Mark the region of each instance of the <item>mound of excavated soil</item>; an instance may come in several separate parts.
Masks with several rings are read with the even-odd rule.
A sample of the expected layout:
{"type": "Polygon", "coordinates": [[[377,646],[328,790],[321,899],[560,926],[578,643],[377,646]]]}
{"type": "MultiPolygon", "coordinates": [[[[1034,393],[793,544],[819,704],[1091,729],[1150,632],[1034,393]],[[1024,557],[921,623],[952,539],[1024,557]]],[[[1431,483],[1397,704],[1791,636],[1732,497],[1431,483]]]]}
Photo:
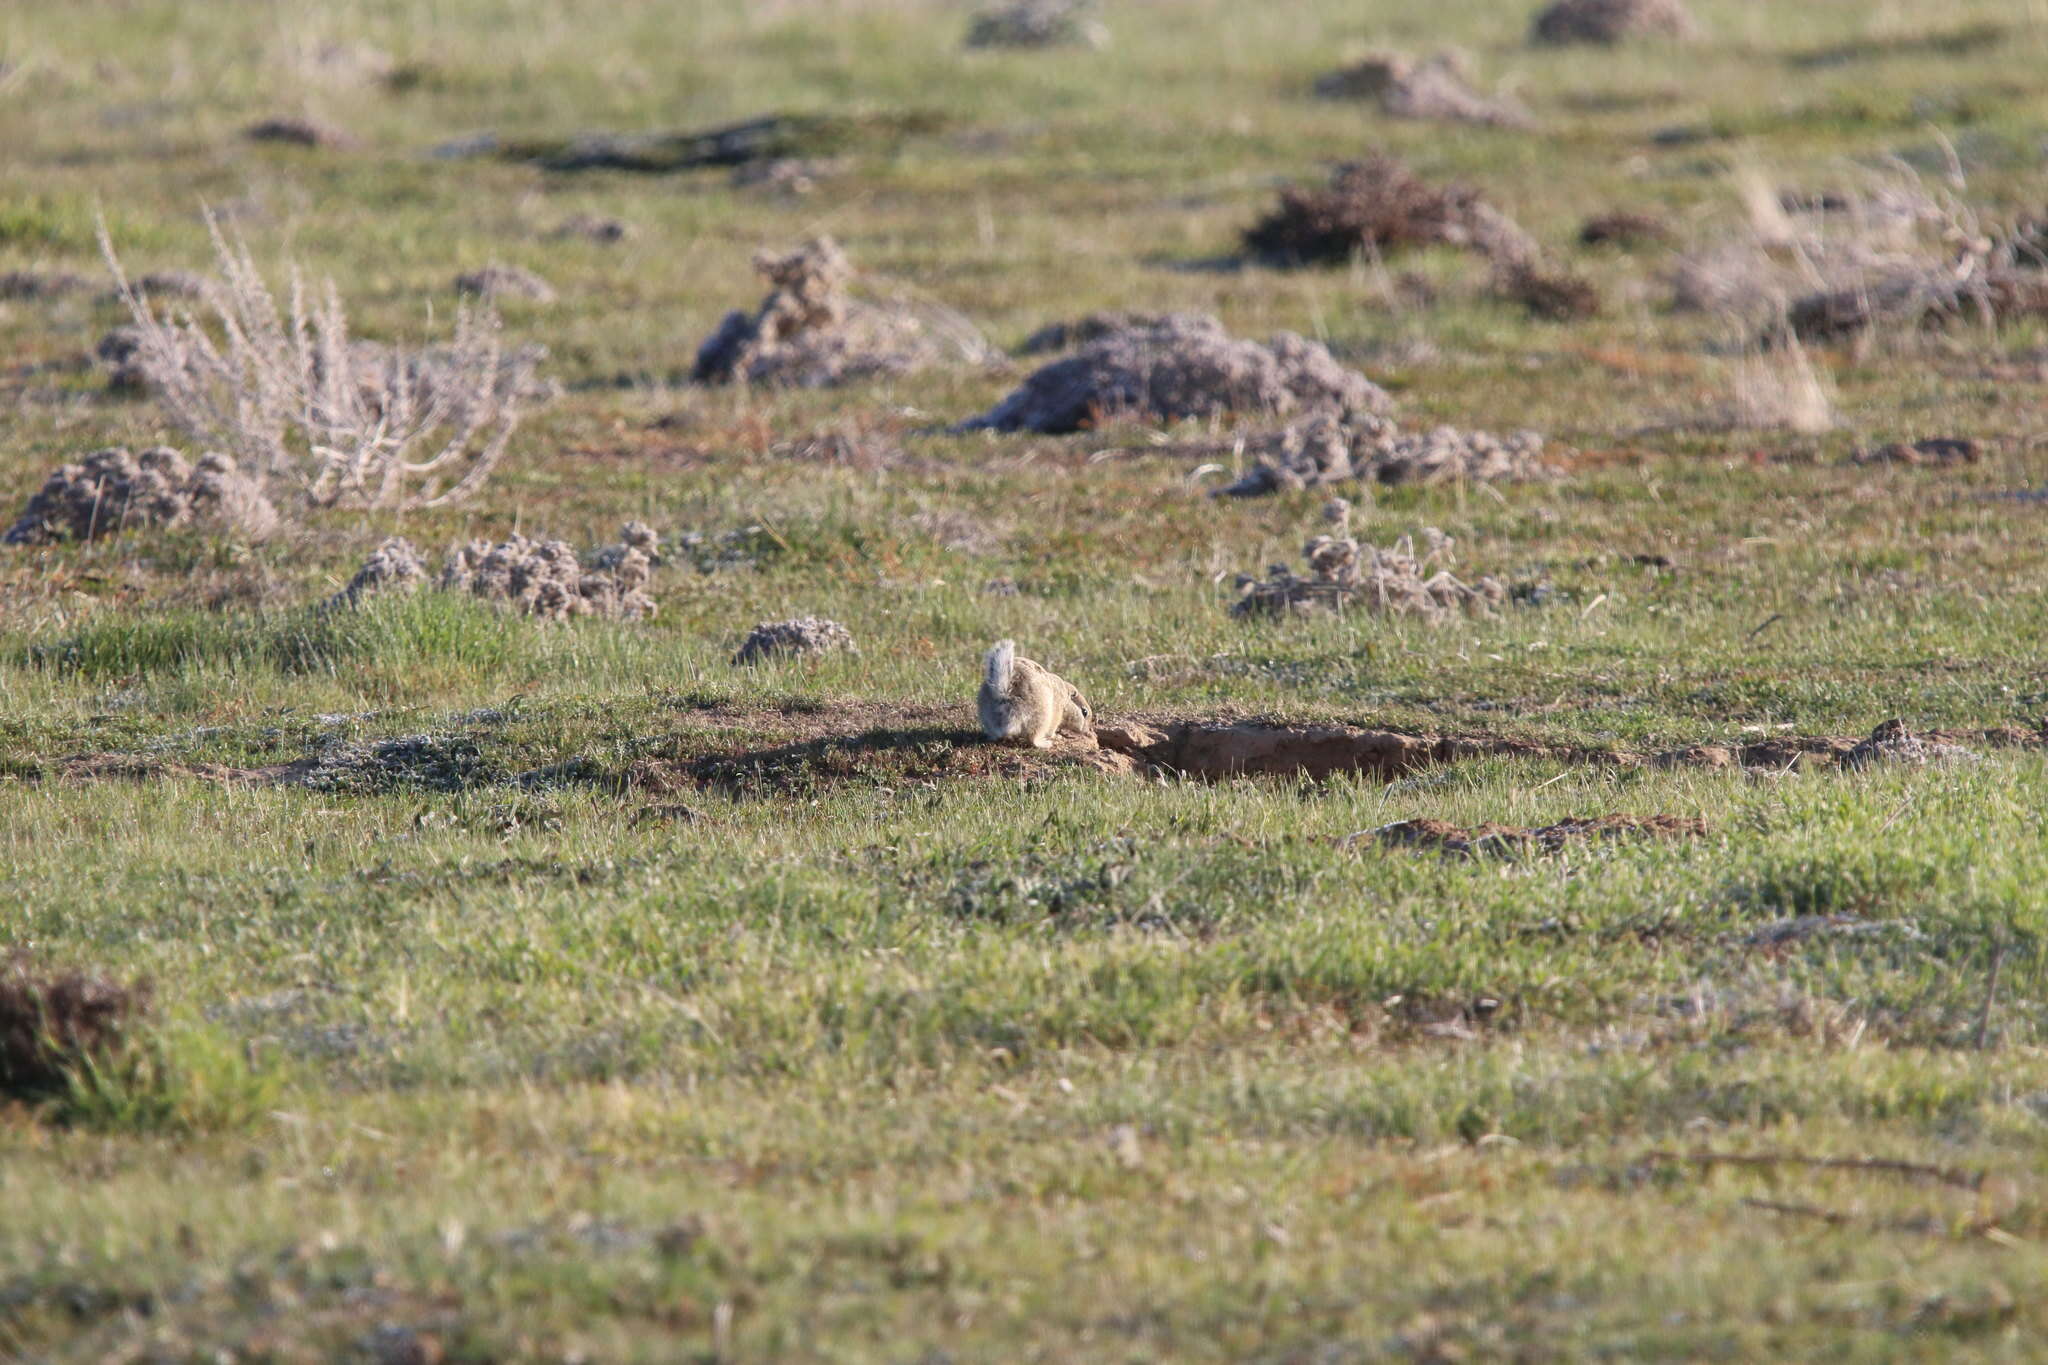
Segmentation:
{"type": "MultiPolygon", "coordinates": [[[[643,523],[630,522],[623,528],[621,543],[594,552],[587,567],[567,541],[531,539],[517,533],[500,544],[481,539],[451,548],[433,586],[440,590],[470,594],[548,621],[587,616],[618,620],[637,620],[654,616],[658,605],[647,590],[660,560],[657,534],[643,523]]],[[[326,610],[358,605],[366,598],[382,594],[416,592],[429,583],[423,558],[409,541],[396,536],[381,543],[340,592],[322,604],[326,610]]]]}
{"type": "Polygon", "coordinates": [[[242,474],[230,457],[211,452],[192,465],[176,450],[156,447],[134,456],[124,449],[109,448],[53,471],[0,542],[10,544],[47,544],[69,539],[84,540],[135,528],[166,528],[195,525],[257,540],[269,536],[278,525],[278,514],[257,481],[242,474]]]}
{"type": "Polygon", "coordinates": [[[1613,814],[1589,818],[1570,817],[1545,827],[1512,827],[1488,824],[1467,828],[1432,819],[1405,820],[1370,830],[1371,835],[1387,846],[1429,849],[1453,856],[1508,856],[1527,853],[1555,853],[1572,844],[1633,838],[1668,839],[1704,837],[1709,828],[1703,819],[1660,814],[1648,817],[1613,814]]]}
{"type": "Polygon", "coordinates": [[[1545,45],[1584,44],[1612,45],[1639,38],[1696,39],[1702,30],[1682,0],[1560,0],[1541,11],[1532,23],[1531,41],[1545,45]]]}
{"type": "Polygon", "coordinates": [[[1107,29],[1093,17],[1095,0],[1011,0],[975,15],[964,42],[968,48],[1009,48],[1036,49],[1060,47],[1104,48],[1109,38],[1107,29]]]}
{"type": "Polygon", "coordinates": [[[1336,498],[1325,511],[1337,528],[1336,534],[1315,536],[1303,547],[1309,573],[1303,577],[1285,565],[1273,564],[1264,580],[1241,574],[1237,582],[1241,595],[1230,611],[1237,616],[1274,616],[1326,611],[1416,617],[1438,625],[1456,611],[1485,615],[1508,598],[1505,586],[1490,576],[1468,585],[1447,570],[1454,542],[1434,527],[1422,531],[1424,550],[1418,554],[1412,537],[1404,536],[1385,549],[1361,544],[1348,533],[1349,503],[1336,498]]]}
{"type": "Polygon", "coordinates": [[[1487,482],[1533,481],[1560,477],[1561,469],[1545,460],[1545,437],[1529,430],[1504,436],[1443,426],[1417,433],[1402,433],[1391,420],[1367,413],[1345,415],[1319,414],[1245,442],[1245,453],[1254,463],[1240,479],[1216,491],[1216,495],[1241,497],[1352,482],[1395,484],[1467,480],[1487,482]]]}
{"type": "Polygon", "coordinates": [[[732,311],[699,349],[692,375],[694,382],[712,384],[735,382],[807,388],[826,387],[868,378],[909,373],[942,361],[951,348],[971,359],[982,357],[986,348],[954,319],[956,336],[944,337],[912,308],[868,302],[852,295],[853,267],[833,238],[821,236],[786,254],[757,253],[753,265],[772,287],[754,314],[732,311]]]}
{"type": "Polygon", "coordinates": [[[1394,156],[1379,154],[1337,166],[1326,185],[1282,188],[1277,205],[1242,234],[1246,253],[1277,267],[1346,263],[1361,255],[1382,255],[1409,248],[1446,244],[1472,250],[1497,263],[1532,262],[1540,252],[1528,234],[1469,185],[1430,185],[1394,156]]]}
{"type": "Polygon", "coordinates": [[[493,302],[512,299],[541,303],[553,302],[557,296],[552,286],[538,274],[523,267],[503,264],[491,264],[457,275],[453,287],[459,295],[479,298],[493,302]]]}
{"type": "Polygon", "coordinates": [[[988,413],[962,424],[957,430],[1073,432],[1121,419],[1169,421],[1239,412],[1290,414],[1299,411],[1380,412],[1391,406],[1387,394],[1362,375],[1341,365],[1323,346],[1290,333],[1279,333],[1267,345],[1232,338],[1217,319],[1206,315],[1178,314],[1103,334],[1066,357],[1042,367],[988,413]]]}
{"type": "Polygon", "coordinates": [[[1458,54],[1446,52],[1421,61],[1398,53],[1377,53],[1318,79],[1314,91],[1324,98],[1374,100],[1389,117],[1523,129],[1534,125],[1528,111],[1512,100],[1486,97],[1473,88],[1467,62],[1458,54]]]}
{"type": "Polygon", "coordinates": [[[748,665],[773,656],[795,654],[815,654],[838,651],[859,652],[851,634],[843,625],[830,619],[808,616],[784,621],[758,624],[748,635],[734,655],[732,662],[736,665],[748,665]]]}

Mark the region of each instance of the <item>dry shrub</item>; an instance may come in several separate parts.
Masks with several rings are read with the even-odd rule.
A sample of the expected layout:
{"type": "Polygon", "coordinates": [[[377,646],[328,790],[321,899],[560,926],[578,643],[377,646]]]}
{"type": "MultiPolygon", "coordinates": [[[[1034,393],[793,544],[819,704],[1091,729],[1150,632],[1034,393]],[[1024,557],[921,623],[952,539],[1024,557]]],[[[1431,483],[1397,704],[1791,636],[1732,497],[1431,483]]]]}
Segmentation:
{"type": "Polygon", "coordinates": [[[1326,98],[1374,100],[1389,117],[1523,129],[1534,126],[1528,111],[1512,100],[1486,97],[1473,88],[1467,63],[1460,53],[1445,52],[1421,61],[1398,53],[1376,53],[1317,80],[1315,93],[1326,98]]]}
{"type": "Polygon", "coordinates": [[[1103,48],[1109,39],[1108,30],[1094,18],[1095,0],[1011,0],[975,15],[964,41],[969,48],[1029,48],[1076,47],[1103,48]]]}
{"type": "Polygon", "coordinates": [[[1532,238],[1469,185],[1434,186],[1420,178],[1395,156],[1379,154],[1335,168],[1326,186],[1291,186],[1281,189],[1279,204],[1242,235],[1247,252],[1277,266],[1345,263],[1362,254],[1377,255],[1412,247],[1451,245],[1473,250],[1497,262],[1533,259],[1537,252],[1532,238]]]}
{"type": "Polygon", "coordinates": [[[493,263],[458,275],[453,284],[458,295],[492,301],[510,298],[539,303],[550,303],[556,299],[556,292],[548,282],[533,271],[517,266],[493,263]]]}
{"type": "Polygon", "coordinates": [[[851,633],[840,623],[826,618],[805,617],[777,622],[759,624],[751,631],[733,657],[734,665],[750,665],[770,657],[783,654],[808,655],[836,651],[859,652],[851,633]]]}
{"type": "MultiPolygon", "coordinates": [[[[616,620],[651,619],[658,605],[647,590],[661,561],[657,533],[641,522],[628,522],[622,530],[621,543],[596,551],[587,567],[567,541],[533,539],[516,533],[502,543],[479,539],[451,548],[433,585],[437,590],[470,594],[543,620],[556,621],[585,616],[616,620]]],[[[357,606],[366,598],[392,593],[413,593],[430,582],[423,558],[408,540],[395,536],[381,543],[342,590],[322,604],[326,610],[357,606]]]]}
{"type": "Polygon", "coordinates": [[[241,472],[231,458],[214,452],[191,464],[176,450],[155,447],[133,456],[126,449],[108,448],[53,471],[0,542],[33,545],[91,539],[141,527],[165,529],[192,525],[252,540],[263,540],[275,531],[279,515],[257,482],[241,472]]]}
{"type": "Polygon", "coordinates": [[[772,287],[754,314],[732,311],[699,349],[692,376],[696,383],[734,382],[807,388],[826,387],[870,377],[910,373],[941,361],[951,352],[971,362],[986,363],[996,355],[969,325],[948,310],[901,301],[874,302],[852,295],[853,267],[833,238],[821,236],[786,254],[757,253],[753,265],[772,287]]]}
{"type": "Polygon", "coordinates": [[[40,969],[25,953],[15,953],[0,968],[0,1098],[33,1103],[63,1096],[85,1075],[119,1058],[133,1043],[137,1029],[149,1015],[153,992],[146,981],[123,983],[103,974],[40,969]]]}
{"type": "Polygon", "coordinates": [[[1237,581],[1241,594],[1230,610],[1236,616],[1269,616],[1358,611],[1376,615],[1417,617],[1432,625],[1442,624],[1455,611],[1484,615],[1507,599],[1506,587],[1489,575],[1469,585],[1448,572],[1454,542],[1434,527],[1422,530],[1423,550],[1418,554],[1412,536],[1404,536],[1385,549],[1361,544],[1349,534],[1350,503],[1334,498],[1323,513],[1336,532],[1314,537],[1303,547],[1309,573],[1304,578],[1285,564],[1271,565],[1264,580],[1241,574],[1237,581]]]}
{"type": "Polygon", "coordinates": [[[466,306],[458,312],[452,343],[420,353],[352,343],[338,294],[330,280],[314,297],[294,270],[288,311],[280,309],[245,246],[231,242],[210,222],[224,286],[209,293],[210,326],[185,313],[158,316],[147,293],[129,283],[103,230],[100,243],[136,326],[134,364],[169,420],[206,445],[229,451],[275,502],[287,491],[308,508],[359,507],[420,508],[455,503],[477,492],[499,463],[521,415],[521,401],[533,394],[532,353],[504,351],[495,314],[466,306]]]}
{"type": "Polygon", "coordinates": [[[1605,307],[1599,288],[1587,277],[1555,265],[1519,259],[1503,265],[1494,272],[1492,287],[1496,294],[1523,307],[1531,317],[1546,321],[1565,322],[1582,320],[1599,316],[1605,307]]]}
{"type": "Polygon", "coordinates": [[[1401,433],[1392,421],[1369,414],[1319,414],[1247,442],[1246,451],[1256,462],[1243,477],[1216,492],[1220,496],[1249,496],[1349,482],[1397,484],[1450,481],[1511,482],[1556,478],[1561,471],[1545,460],[1545,437],[1528,430],[1504,436],[1443,426],[1419,433],[1401,433]]]}
{"type": "Polygon", "coordinates": [[[1108,333],[1040,369],[988,413],[962,424],[957,430],[1073,432],[1121,418],[1168,421],[1238,412],[1290,413],[1303,410],[1380,411],[1391,405],[1387,395],[1363,376],[1339,364],[1324,347],[1290,333],[1279,333],[1266,345],[1231,338],[1218,319],[1205,315],[1176,313],[1154,323],[1108,333]]]}
{"type": "Polygon", "coordinates": [[[1582,44],[1612,45],[1638,38],[1662,38],[1689,41],[1700,37],[1700,27],[1682,0],[1558,0],[1535,16],[1530,37],[1534,43],[1549,45],[1582,44]]]}

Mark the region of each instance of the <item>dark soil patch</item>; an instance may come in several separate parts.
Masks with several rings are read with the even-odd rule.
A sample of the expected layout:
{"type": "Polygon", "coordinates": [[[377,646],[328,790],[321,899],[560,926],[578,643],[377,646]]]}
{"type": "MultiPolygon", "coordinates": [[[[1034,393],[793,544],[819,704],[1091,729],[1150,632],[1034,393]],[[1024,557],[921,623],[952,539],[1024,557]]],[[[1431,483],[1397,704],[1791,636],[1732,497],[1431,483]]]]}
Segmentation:
{"type": "Polygon", "coordinates": [[[1672,839],[1704,837],[1709,828],[1703,819],[1660,814],[1647,817],[1612,814],[1588,818],[1571,817],[1543,827],[1513,827],[1489,824],[1466,828],[1438,820],[1418,819],[1397,822],[1370,832],[1387,846],[1431,849],[1450,856],[1508,856],[1530,853],[1555,853],[1571,845],[1629,838],[1672,839]]]}
{"type": "Polygon", "coordinates": [[[62,1096],[84,1069],[110,1061],[128,1045],[150,1008],[151,992],[147,982],[124,983],[98,973],[46,970],[19,952],[0,965],[0,1097],[33,1102],[62,1096]]]}

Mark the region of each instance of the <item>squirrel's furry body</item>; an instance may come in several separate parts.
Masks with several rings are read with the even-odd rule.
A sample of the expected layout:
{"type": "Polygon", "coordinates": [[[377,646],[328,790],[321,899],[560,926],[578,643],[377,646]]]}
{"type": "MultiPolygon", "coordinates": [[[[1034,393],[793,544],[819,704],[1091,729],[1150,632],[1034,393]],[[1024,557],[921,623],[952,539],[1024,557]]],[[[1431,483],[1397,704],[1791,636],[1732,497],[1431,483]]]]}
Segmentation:
{"type": "Polygon", "coordinates": [[[984,660],[984,676],[977,698],[980,721],[986,737],[995,741],[1027,744],[1035,748],[1047,748],[1061,732],[1093,739],[1092,713],[1078,688],[1035,662],[1016,654],[1014,641],[1001,640],[989,649],[984,660]]]}

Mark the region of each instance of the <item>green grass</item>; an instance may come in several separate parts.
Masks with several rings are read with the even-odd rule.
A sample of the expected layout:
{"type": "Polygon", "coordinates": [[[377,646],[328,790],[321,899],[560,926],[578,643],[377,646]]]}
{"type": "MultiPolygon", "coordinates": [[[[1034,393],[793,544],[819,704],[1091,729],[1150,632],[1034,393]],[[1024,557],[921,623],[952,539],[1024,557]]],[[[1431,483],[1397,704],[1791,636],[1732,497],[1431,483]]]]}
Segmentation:
{"type": "MultiPolygon", "coordinates": [[[[1006,634],[1083,686],[1101,716],[1267,716],[1640,753],[1780,735],[2037,725],[2048,706],[2042,506],[2003,495],[2042,486],[2037,322],[1821,353],[1844,423],[1821,438],[1716,425],[1741,359],[1726,324],[1665,309],[1664,252],[1579,251],[1577,222],[1608,206],[1656,208],[1696,243],[1739,224],[1731,168],[1818,190],[1903,158],[1937,184],[1952,147],[1985,214],[2040,207],[2040,18],[1984,2],[1925,12],[1700,0],[1703,45],[1545,51],[1497,4],[1109,5],[1103,53],[962,53],[966,10],[925,0],[814,5],[147,4],[23,8],[0,24],[1,139],[11,152],[0,267],[93,270],[102,211],[131,271],[205,266],[204,205],[227,211],[258,257],[334,277],[363,336],[444,333],[456,272],[498,259],[540,271],[562,299],[508,308],[508,333],[547,344],[565,397],[530,416],[480,499],[433,514],[326,515],[258,547],[183,532],[0,554],[0,948],[152,979],[162,1009],[139,1063],[84,1076],[59,1104],[0,1108],[0,1355],[12,1360],[696,1360],[2034,1359],[2042,1353],[2048,1067],[2048,756],[2008,747],[1961,766],[1785,774],[1487,759],[1392,780],[1183,782],[1052,766],[1006,776],[963,738],[982,647],[1006,634]],[[959,308],[1001,345],[1094,308],[1213,310],[1239,332],[1314,334],[1396,390],[1405,423],[1542,429],[1588,458],[1555,484],[1377,489],[1357,517],[1376,544],[1425,525],[1456,537],[1458,571],[1550,587],[1548,603],[1455,622],[1232,619],[1233,575],[1297,557],[1322,499],[1209,500],[1215,477],[1137,428],[1066,438],[942,435],[1016,378],[955,369],[827,393],[703,392],[679,382],[702,335],[759,294],[750,253],[831,231],[861,267],[959,308]],[[1444,252],[1389,263],[1430,277],[1437,305],[1393,308],[1376,270],[1214,269],[1278,184],[1379,146],[1480,187],[1610,297],[1602,319],[1547,325],[1487,296],[1481,266],[1444,252]],[[317,612],[384,535],[427,548],[515,529],[600,544],[632,517],[713,546],[670,557],[652,622],[543,625],[438,593],[317,612]],[[591,131],[673,132],[778,110],[852,120],[846,173],[797,201],[730,185],[722,172],[569,174],[424,152],[480,128],[538,147],[591,131]],[[1540,116],[1536,134],[1398,123],[1306,92],[1347,50],[1461,45],[1540,116]],[[1705,836],[1460,861],[1349,837],[1406,818],[1527,826],[1610,812],[1701,817],[1705,836]],[[754,623],[807,613],[845,622],[861,652],[737,670],[730,655],[754,623]],[[1850,465],[1854,447],[1935,434],[1984,439],[1984,460],[1947,471],[1850,465]],[[246,123],[303,111],[359,134],[350,152],[243,144],[246,123]],[[903,457],[872,471],[801,458],[804,437],[850,429],[903,457]],[[354,84],[303,56],[342,40],[380,45],[401,74],[354,84]],[[620,215],[641,231],[617,248],[545,239],[572,212],[620,215]],[[1687,1160],[1698,1152],[1894,1160],[1967,1173],[1687,1160]],[[1848,931],[1771,942],[1763,930],[1802,915],[1849,917],[1848,931]]],[[[10,515],[55,462],[171,434],[148,401],[110,396],[78,361],[120,310],[81,296],[0,303],[0,483],[10,515]]]]}

